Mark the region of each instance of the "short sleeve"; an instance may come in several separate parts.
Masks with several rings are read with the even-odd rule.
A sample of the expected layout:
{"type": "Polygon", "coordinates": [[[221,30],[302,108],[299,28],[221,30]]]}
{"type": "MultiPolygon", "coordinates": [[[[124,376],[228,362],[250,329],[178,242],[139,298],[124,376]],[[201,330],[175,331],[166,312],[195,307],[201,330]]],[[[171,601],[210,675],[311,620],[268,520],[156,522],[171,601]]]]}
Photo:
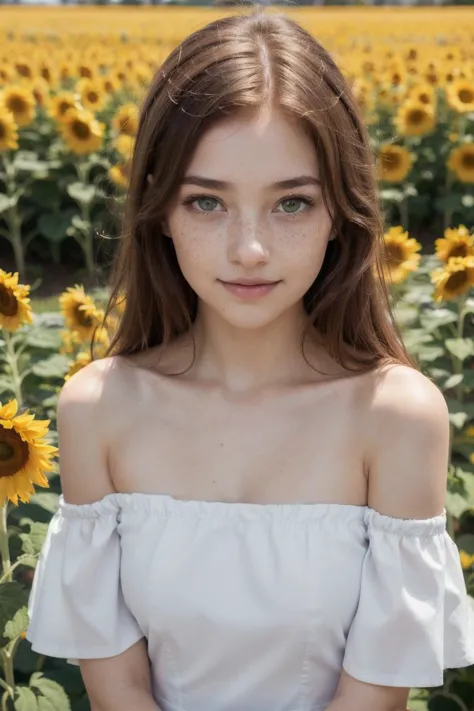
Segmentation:
{"type": "Polygon", "coordinates": [[[26,636],[35,652],[65,659],[76,666],[79,659],[112,657],[121,653],[144,636],[135,618],[125,604],[120,581],[121,545],[117,528],[119,511],[115,498],[111,495],[91,504],[77,505],[66,503],[61,495],[58,510],[50,521],[45,541],[37,563],[28,606],[30,621],[26,636]]]}
{"type": "Polygon", "coordinates": [[[399,519],[383,515],[370,508],[366,509],[366,521],[369,542],[363,565],[359,604],[347,636],[343,667],[348,674],[364,682],[388,686],[424,688],[443,685],[443,670],[468,666],[474,663],[474,617],[472,599],[467,593],[457,546],[446,530],[446,512],[429,519],[399,519]]]}

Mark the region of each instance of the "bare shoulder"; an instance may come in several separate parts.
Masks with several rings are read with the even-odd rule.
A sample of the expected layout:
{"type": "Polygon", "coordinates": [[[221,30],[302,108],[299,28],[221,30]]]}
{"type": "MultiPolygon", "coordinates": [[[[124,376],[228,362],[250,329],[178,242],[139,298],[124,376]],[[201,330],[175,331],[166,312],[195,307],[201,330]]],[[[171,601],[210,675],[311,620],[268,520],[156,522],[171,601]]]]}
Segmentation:
{"type": "Polygon", "coordinates": [[[434,382],[418,370],[404,365],[393,365],[381,371],[374,389],[373,412],[377,417],[396,418],[401,418],[405,421],[415,420],[430,424],[440,423],[445,425],[448,414],[447,405],[443,394],[434,382]]]}
{"type": "Polygon", "coordinates": [[[124,404],[128,399],[127,393],[130,388],[127,367],[115,356],[92,362],[72,376],[64,385],[59,396],[57,414],[60,472],[63,493],[66,500],[72,503],[86,503],[99,499],[115,490],[111,482],[108,469],[108,453],[117,421],[127,409],[124,404]]]}
{"type": "Polygon", "coordinates": [[[449,452],[450,429],[448,408],[444,397],[437,385],[419,371],[404,365],[393,365],[384,369],[373,380],[368,418],[369,448],[368,458],[369,480],[369,505],[390,515],[406,518],[429,517],[440,513],[444,506],[449,452]]]}

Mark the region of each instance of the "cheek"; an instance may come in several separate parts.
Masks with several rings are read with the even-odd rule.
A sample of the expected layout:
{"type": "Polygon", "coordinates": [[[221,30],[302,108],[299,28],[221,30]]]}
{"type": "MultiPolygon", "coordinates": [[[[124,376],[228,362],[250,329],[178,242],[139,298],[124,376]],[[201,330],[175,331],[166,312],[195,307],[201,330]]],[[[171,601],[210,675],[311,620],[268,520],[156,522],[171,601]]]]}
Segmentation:
{"type": "Polygon", "coordinates": [[[280,232],[279,239],[280,252],[283,258],[284,266],[287,273],[297,272],[301,280],[311,283],[319,272],[324,259],[327,247],[329,229],[316,228],[313,224],[296,230],[290,227],[280,232]]]}
{"type": "Polygon", "coordinates": [[[219,239],[215,229],[209,228],[204,225],[188,224],[186,220],[181,220],[174,224],[170,224],[175,249],[179,265],[182,271],[185,276],[204,272],[210,268],[215,261],[218,250],[219,239]]]}

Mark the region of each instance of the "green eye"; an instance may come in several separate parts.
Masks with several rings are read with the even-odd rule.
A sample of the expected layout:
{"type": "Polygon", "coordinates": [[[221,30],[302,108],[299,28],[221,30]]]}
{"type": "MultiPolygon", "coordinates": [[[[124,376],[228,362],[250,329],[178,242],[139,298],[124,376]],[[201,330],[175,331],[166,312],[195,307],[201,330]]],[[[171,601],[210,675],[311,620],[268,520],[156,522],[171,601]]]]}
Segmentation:
{"type": "Polygon", "coordinates": [[[281,204],[285,212],[292,214],[298,212],[300,207],[303,203],[303,200],[296,198],[289,198],[284,200],[281,204]]]}
{"type": "Polygon", "coordinates": [[[196,199],[196,203],[198,203],[199,209],[206,212],[210,212],[214,211],[214,209],[219,203],[217,199],[212,197],[201,197],[196,199]]]}

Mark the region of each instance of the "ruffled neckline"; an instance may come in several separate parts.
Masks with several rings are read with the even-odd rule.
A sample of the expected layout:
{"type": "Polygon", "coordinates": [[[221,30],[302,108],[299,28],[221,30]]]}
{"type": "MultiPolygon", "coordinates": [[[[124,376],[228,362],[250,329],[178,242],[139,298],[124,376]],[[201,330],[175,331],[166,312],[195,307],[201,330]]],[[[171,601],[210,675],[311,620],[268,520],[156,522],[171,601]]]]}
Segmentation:
{"type": "Polygon", "coordinates": [[[267,503],[227,502],[208,500],[180,499],[168,494],[133,492],[113,492],[94,502],[87,504],[73,504],[65,501],[62,493],[59,498],[59,512],[66,518],[94,519],[112,515],[118,517],[124,514],[146,514],[156,516],[185,516],[215,519],[224,517],[229,519],[234,518],[247,521],[265,521],[274,522],[281,521],[302,522],[321,519],[339,520],[349,523],[354,521],[362,524],[367,528],[374,528],[390,533],[398,533],[418,535],[432,535],[443,533],[446,528],[446,509],[439,515],[423,519],[412,519],[396,518],[381,513],[367,505],[350,504],[331,502],[297,503],[267,503]]]}

